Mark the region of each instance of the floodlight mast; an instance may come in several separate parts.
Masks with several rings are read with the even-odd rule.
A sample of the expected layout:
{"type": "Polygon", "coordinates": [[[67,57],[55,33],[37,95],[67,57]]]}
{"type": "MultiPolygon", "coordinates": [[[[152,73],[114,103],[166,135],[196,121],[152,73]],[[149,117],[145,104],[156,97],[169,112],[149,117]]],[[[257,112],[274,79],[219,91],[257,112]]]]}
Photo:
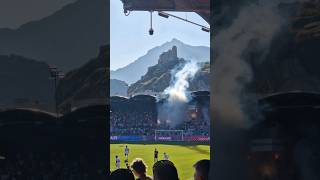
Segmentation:
{"type": "Polygon", "coordinates": [[[54,94],[55,104],[55,108],[56,118],[59,118],[59,112],[57,98],[57,88],[58,80],[64,78],[64,75],[61,70],[60,71],[57,67],[53,66],[50,66],[49,69],[51,77],[52,78],[54,79],[54,94]]]}

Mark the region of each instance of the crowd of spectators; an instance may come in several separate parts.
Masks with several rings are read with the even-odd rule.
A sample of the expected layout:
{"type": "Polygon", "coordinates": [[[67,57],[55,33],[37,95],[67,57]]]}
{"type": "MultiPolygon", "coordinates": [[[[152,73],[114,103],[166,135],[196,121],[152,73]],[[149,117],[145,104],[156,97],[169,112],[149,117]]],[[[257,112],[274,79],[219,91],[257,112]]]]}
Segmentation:
{"type": "Polygon", "coordinates": [[[181,126],[184,130],[184,135],[192,135],[205,136],[209,136],[210,134],[209,135],[210,126],[210,122],[200,119],[196,120],[185,121],[181,126]]]}
{"type": "Polygon", "coordinates": [[[84,155],[81,154],[75,155],[75,152],[71,155],[64,152],[53,152],[44,154],[28,152],[29,153],[19,153],[12,155],[8,155],[1,158],[0,163],[0,180],[66,180],[80,180],[95,179],[99,180],[105,179],[105,175],[102,169],[100,170],[92,165],[92,159],[88,158],[84,155]]]}
{"type": "MultiPolygon", "coordinates": [[[[176,167],[173,162],[172,162],[168,160],[162,160],[155,162],[152,168],[153,172],[153,177],[148,176],[146,170],[147,166],[143,160],[139,158],[136,158],[131,164],[131,165],[126,168],[121,168],[114,170],[116,171],[111,172],[110,177],[111,180],[153,180],[151,179],[158,180],[179,180],[179,174],[176,167]]],[[[210,166],[210,160],[205,159],[197,161],[193,166],[194,170],[194,175],[193,179],[196,180],[209,180],[210,166]]]]}
{"type": "Polygon", "coordinates": [[[58,119],[45,113],[29,110],[11,110],[0,113],[0,142],[0,180],[84,180],[95,179],[99,180],[106,179],[106,157],[104,158],[107,148],[105,142],[105,126],[106,106],[92,106],[83,109],[79,109],[58,119]]]}
{"type": "Polygon", "coordinates": [[[148,111],[136,111],[118,110],[114,110],[110,112],[110,132],[111,136],[130,136],[134,135],[145,136],[155,136],[155,130],[184,130],[184,135],[203,136],[209,136],[210,122],[206,119],[201,116],[198,118],[193,118],[187,119],[181,123],[176,126],[171,126],[169,122],[164,122],[159,120],[156,112],[148,111]]]}
{"type": "Polygon", "coordinates": [[[151,112],[144,111],[140,112],[118,111],[112,111],[110,114],[110,127],[111,135],[141,135],[150,136],[154,134],[154,129],[155,129],[157,125],[156,120],[156,116],[151,112]]]}

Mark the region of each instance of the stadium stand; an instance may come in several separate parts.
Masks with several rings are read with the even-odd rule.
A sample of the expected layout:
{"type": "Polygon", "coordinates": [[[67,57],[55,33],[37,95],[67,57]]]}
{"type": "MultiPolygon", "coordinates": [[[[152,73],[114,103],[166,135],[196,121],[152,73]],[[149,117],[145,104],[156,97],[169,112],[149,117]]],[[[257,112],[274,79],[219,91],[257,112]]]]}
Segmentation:
{"type": "Polygon", "coordinates": [[[112,107],[111,105],[110,124],[110,129],[111,135],[145,135],[147,136],[152,134],[154,129],[156,125],[156,114],[155,99],[150,96],[139,95],[139,96],[127,100],[120,97],[112,97],[111,100],[112,107]]]}
{"type": "MultiPolygon", "coordinates": [[[[210,95],[208,91],[196,91],[191,94],[193,98],[188,104],[188,108],[185,113],[188,117],[183,122],[172,128],[169,123],[159,123],[158,114],[158,105],[163,102],[157,101],[156,97],[149,95],[139,95],[129,98],[118,96],[112,96],[110,100],[110,126],[111,140],[119,139],[120,136],[126,140],[150,140],[154,139],[156,130],[183,130],[183,135],[191,138],[185,138],[191,140],[204,139],[208,140],[209,138],[210,121],[208,107],[209,109],[209,97],[210,95]],[[138,136],[145,136],[142,138],[133,138],[138,136]],[[196,136],[196,138],[192,138],[192,136],[196,136]]],[[[179,132],[172,131],[169,136],[180,136],[179,132]],[[177,134],[171,134],[173,133],[179,133],[177,134]]]]}
{"type": "Polygon", "coordinates": [[[249,129],[250,145],[250,152],[248,158],[251,179],[267,178],[269,179],[276,178],[285,180],[294,179],[300,176],[301,169],[306,168],[300,165],[306,163],[311,170],[307,173],[311,175],[315,174],[319,175],[318,163],[320,160],[320,144],[318,140],[320,137],[319,131],[320,125],[319,121],[320,115],[320,111],[319,107],[320,103],[320,93],[297,91],[293,92],[289,92],[273,94],[260,99],[259,103],[264,119],[257,123],[249,129]],[[272,173],[271,175],[263,171],[259,171],[259,168],[266,164],[272,164],[272,173]]]}
{"type": "Polygon", "coordinates": [[[34,180],[38,179],[45,180],[49,180],[66,179],[64,180],[106,179],[105,172],[106,167],[104,155],[106,150],[105,135],[106,119],[107,115],[106,106],[92,106],[77,110],[59,118],[57,118],[49,113],[32,110],[19,109],[0,111],[0,180],[34,180]]]}

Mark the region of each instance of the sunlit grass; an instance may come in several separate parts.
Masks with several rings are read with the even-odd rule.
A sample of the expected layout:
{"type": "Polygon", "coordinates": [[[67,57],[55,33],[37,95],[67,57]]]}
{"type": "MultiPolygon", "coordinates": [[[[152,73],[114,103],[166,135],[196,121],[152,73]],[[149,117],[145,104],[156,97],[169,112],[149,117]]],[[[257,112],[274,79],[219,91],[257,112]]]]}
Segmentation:
{"type": "MultiPolygon", "coordinates": [[[[159,152],[159,160],[163,159],[163,153],[165,152],[169,154],[169,158],[175,165],[177,167],[180,180],[187,180],[193,178],[194,169],[193,168],[193,164],[197,161],[201,159],[210,159],[210,145],[175,145],[153,144],[149,144],[145,145],[141,144],[127,144],[130,150],[129,157],[129,165],[134,158],[143,158],[148,166],[148,170],[147,171],[148,175],[152,176],[152,169],[154,158],[153,160],[154,154],[154,149],[157,148],[159,152]]],[[[111,144],[110,147],[111,152],[110,157],[110,167],[112,172],[115,168],[115,156],[118,155],[121,160],[121,167],[125,168],[126,166],[124,162],[124,149],[126,144],[111,144]]]]}

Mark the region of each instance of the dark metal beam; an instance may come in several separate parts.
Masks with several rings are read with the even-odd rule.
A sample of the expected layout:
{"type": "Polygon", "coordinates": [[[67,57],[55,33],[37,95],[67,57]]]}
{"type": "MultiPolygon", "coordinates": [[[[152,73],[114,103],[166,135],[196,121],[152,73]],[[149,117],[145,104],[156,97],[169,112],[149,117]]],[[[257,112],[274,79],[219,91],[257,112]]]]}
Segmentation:
{"type": "Polygon", "coordinates": [[[124,12],[126,13],[129,11],[170,11],[189,12],[194,12],[199,14],[203,19],[209,23],[210,15],[210,0],[121,0],[123,3],[124,12]]]}

